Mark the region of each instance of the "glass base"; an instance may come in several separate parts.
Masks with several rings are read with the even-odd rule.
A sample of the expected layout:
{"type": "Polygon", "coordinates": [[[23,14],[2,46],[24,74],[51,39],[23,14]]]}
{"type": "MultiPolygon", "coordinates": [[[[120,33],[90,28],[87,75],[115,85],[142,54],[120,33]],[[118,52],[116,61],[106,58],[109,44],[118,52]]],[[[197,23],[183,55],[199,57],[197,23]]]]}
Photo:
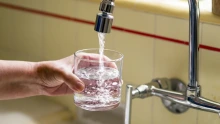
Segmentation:
{"type": "Polygon", "coordinates": [[[92,111],[106,111],[114,109],[118,107],[120,103],[120,102],[117,103],[112,105],[100,106],[102,107],[97,106],[87,105],[79,104],[75,103],[76,106],[81,108],[85,110],[92,111]]]}

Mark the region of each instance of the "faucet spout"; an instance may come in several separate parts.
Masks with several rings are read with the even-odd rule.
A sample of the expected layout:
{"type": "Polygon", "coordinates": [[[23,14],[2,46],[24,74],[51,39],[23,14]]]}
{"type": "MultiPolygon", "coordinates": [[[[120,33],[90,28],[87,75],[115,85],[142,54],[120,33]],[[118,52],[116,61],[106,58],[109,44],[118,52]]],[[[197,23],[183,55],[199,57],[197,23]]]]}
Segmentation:
{"type": "Polygon", "coordinates": [[[94,30],[98,32],[105,33],[110,33],[111,31],[111,29],[114,17],[112,15],[114,8],[114,0],[103,0],[100,4],[99,11],[100,9],[101,13],[98,13],[96,17],[95,25],[94,30]]]}
{"type": "Polygon", "coordinates": [[[219,115],[220,111],[220,104],[216,102],[212,101],[202,97],[188,97],[188,101],[192,104],[190,104],[191,107],[205,111],[213,112],[214,113],[218,113],[219,115]]]}

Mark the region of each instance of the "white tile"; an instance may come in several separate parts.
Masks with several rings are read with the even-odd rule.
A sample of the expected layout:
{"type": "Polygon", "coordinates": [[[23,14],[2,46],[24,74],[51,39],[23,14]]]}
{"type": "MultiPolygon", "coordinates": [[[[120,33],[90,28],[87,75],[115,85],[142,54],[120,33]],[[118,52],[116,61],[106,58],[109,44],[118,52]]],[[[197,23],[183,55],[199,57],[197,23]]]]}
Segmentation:
{"type": "Polygon", "coordinates": [[[114,25],[125,28],[130,29],[136,30],[138,31],[145,32],[153,34],[156,32],[154,32],[155,26],[155,15],[138,11],[137,11],[130,9],[120,7],[116,7],[113,16],[114,14],[114,20],[113,25],[114,25]]]}
{"type": "Polygon", "coordinates": [[[203,23],[202,26],[203,26],[202,29],[202,44],[206,45],[220,48],[220,36],[219,34],[220,30],[220,26],[218,25],[214,25],[203,23]]]}
{"type": "Polygon", "coordinates": [[[170,38],[174,38],[179,40],[188,41],[189,39],[189,21],[184,19],[180,19],[172,17],[164,16],[157,15],[156,18],[156,34],[162,36],[168,37],[170,38]]]}

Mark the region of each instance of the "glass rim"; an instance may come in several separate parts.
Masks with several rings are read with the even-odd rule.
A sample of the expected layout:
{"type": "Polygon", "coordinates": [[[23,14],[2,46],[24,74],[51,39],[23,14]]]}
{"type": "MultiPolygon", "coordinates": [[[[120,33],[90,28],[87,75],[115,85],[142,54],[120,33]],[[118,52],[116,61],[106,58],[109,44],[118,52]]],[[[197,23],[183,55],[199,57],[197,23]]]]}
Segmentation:
{"type": "MultiPolygon", "coordinates": [[[[79,59],[82,60],[88,61],[91,62],[99,62],[99,58],[98,60],[95,60],[83,59],[76,54],[81,53],[87,53],[83,51],[87,51],[98,50],[99,52],[99,48],[90,48],[88,49],[83,49],[79,50],[74,53],[74,57],[79,59]]],[[[121,53],[115,50],[109,49],[104,49],[104,51],[108,51],[113,52],[118,54],[120,56],[116,59],[107,60],[103,60],[104,64],[106,62],[116,62],[121,61],[124,57],[125,56],[121,53]]],[[[95,53],[90,53],[93,54],[95,53]]],[[[106,57],[108,57],[107,55],[106,57]]],[[[105,57],[105,54],[104,55],[105,57]]]]}

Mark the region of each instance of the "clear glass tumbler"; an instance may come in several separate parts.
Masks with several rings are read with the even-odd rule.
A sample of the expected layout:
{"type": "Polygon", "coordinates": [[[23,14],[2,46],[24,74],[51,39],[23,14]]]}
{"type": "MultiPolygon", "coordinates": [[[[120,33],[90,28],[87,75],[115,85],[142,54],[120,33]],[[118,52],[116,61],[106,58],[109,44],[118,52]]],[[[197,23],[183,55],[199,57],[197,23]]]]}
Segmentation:
{"type": "Polygon", "coordinates": [[[104,52],[104,57],[100,57],[99,53],[99,49],[86,49],[77,51],[74,55],[75,55],[74,62],[75,60],[74,68],[74,72],[85,84],[85,88],[83,92],[79,93],[74,93],[74,101],[75,105],[83,109],[91,111],[103,111],[112,109],[117,107],[120,103],[121,98],[122,76],[123,55],[117,51],[105,49],[104,52]]]}

